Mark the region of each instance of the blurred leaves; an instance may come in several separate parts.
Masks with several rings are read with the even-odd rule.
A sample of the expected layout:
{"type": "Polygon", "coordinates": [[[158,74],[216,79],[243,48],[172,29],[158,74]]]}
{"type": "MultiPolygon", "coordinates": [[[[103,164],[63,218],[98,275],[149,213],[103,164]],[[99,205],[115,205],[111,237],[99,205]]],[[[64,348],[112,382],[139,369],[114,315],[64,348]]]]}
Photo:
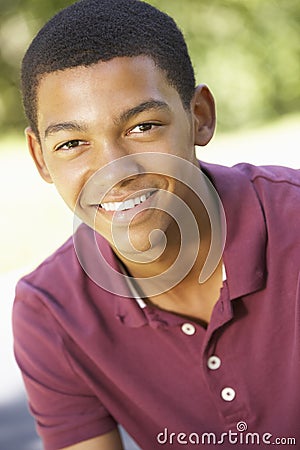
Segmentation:
{"type": "MultiPolygon", "coordinates": [[[[149,0],[149,3],[159,7],[174,17],[186,38],[195,69],[198,83],[208,83],[217,100],[219,128],[224,131],[240,127],[256,125],[288,113],[299,111],[300,101],[300,4],[299,0],[212,0],[208,2],[203,0],[149,0]]],[[[16,129],[21,130],[25,125],[19,93],[19,69],[22,56],[32,37],[38,30],[55,12],[73,2],[62,0],[0,0],[0,61],[1,65],[0,82],[0,126],[1,130],[16,129]]]]}

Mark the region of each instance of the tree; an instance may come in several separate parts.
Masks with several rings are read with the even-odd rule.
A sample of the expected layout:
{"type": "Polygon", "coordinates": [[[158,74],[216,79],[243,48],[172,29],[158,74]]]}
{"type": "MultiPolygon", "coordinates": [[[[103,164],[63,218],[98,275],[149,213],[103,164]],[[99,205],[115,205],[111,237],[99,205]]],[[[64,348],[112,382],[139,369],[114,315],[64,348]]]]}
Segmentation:
{"type": "MultiPolygon", "coordinates": [[[[161,8],[175,18],[185,35],[194,64],[198,82],[206,82],[211,88],[217,99],[219,129],[224,130],[261,123],[287,113],[298,111],[300,104],[300,42],[299,35],[300,13],[300,2],[295,0],[212,0],[208,3],[203,0],[147,0],[152,4],[161,8]]],[[[19,68],[24,51],[35,33],[53,13],[73,2],[65,0],[9,0],[0,0],[1,15],[0,22],[0,126],[1,130],[22,130],[26,123],[23,114],[19,92],[19,68]]]]}

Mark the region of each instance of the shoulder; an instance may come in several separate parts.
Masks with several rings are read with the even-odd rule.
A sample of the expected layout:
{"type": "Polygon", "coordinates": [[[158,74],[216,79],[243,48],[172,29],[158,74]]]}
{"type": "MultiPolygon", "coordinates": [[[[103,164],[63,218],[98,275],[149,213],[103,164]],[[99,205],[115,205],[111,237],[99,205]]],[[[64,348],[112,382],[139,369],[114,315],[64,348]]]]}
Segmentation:
{"type": "Polygon", "coordinates": [[[88,307],[96,302],[107,304],[107,300],[112,294],[101,286],[101,280],[94,282],[89,269],[89,265],[101,274],[103,274],[111,268],[107,263],[106,259],[113,258],[112,251],[107,242],[101,236],[97,236],[97,246],[93,237],[93,230],[83,225],[54,253],[39,265],[36,269],[19,280],[17,284],[14,307],[14,316],[21,314],[25,311],[38,312],[44,316],[53,315],[60,323],[63,318],[72,320],[76,317],[79,318],[88,307]],[[95,259],[99,252],[104,257],[95,259]],[[88,261],[82,261],[84,256],[88,261]]]}
{"type": "Polygon", "coordinates": [[[295,206],[300,200],[300,170],[278,166],[255,166],[247,164],[240,164],[234,167],[248,177],[262,206],[266,213],[270,217],[279,215],[281,223],[283,218],[287,219],[288,216],[292,216],[299,224],[299,215],[295,206]]]}
{"type": "Polygon", "coordinates": [[[57,328],[57,320],[55,320],[58,310],[62,311],[66,309],[67,302],[72,296],[72,284],[70,280],[76,281],[80,273],[80,266],[75,255],[72,236],[65,243],[35,269],[30,273],[22,277],[17,283],[13,311],[13,322],[15,331],[15,335],[22,334],[22,336],[29,334],[29,327],[39,329],[47,324],[48,330],[57,328]]]}
{"type": "Polygon", "coordinates": [[[278,166],[256,166],[249,164],[243,163],[230,167],[200,163],[205,174],[211,179],[219,194],[227,214],[227,219],[232,218],[231,225],[236,226],[237,218],[247,217],[247,222],[252,224],[257,222],[261,214],[270,240],[272,236],[277,238],[277,242],[282,241],[282,236],[285,236],[285,244],[288,239],[292,246],[299,242],[299,235],[300,217],[297,205],[300,203],[300,170],[278,166]]]}
{"type": "MultiPolygon", "coordinates": [[[[82,346],[88,347],[93,345],[89,340],[93,333],[98,336],[98,344],[106,339],[105,331],[112,323],[118,325],[118,321],[112,321],[116,316],[116,303],[114,291],[105,289],[91,279],[79,262],[77,255],[73,236],[66,243],[31,273],[22,278],[17,284],[12,316],[15,346],[20,362],[24,354],[29,354],[28,358],[35,354],[35,347],[39,348],[39,356],[42,360],[44,351],[51,347],[51,354],[55,357],[56,352],[60,355],[65,351],[69,352],[74,343],[80,342],[82,346]]],[[[104,254],[107,249],[105,240],[104,245],[104,254]]],[[[101,266],[96,267],[101,274],[101,266]]]]}
{"type": "Polygon", "coordinates": [[[201,168],[210,178],[223,182],[227,179],[236,179],[237,183],[240,180],[247,180],[252,183],[256,184],[263,180],[271,185],[275,183],[288,183],[296,187],[300,187],[300,170],[287,167],[270,165],[268,166],[257,166],[247,163],[243,163],[237,164],[232,167],[218,165],[200,162],[201,168]]]}
{"type": "Polygon", "coordinates": [[[25,294],[29,291],[39,290],[44,291],[48,291],[59,290],[61,283],[65,284],[71,277],[73,280],[80,271],[80,266],[75,254],[72,236],[66,242],[36,268],[31,272],[20,279],[17,285],[16,290],[17,295],[20,294],[25,294]]]}
{"type": "Polygon", "coordinates": [[[233,167],[243,173],[248,177],[251,182],[257,184],[264,181],[270,185],[274,185],[280,183],[286,184],[285,183],[289,184],[298,188],[300,187],[300,170],[294,169],[288,167],[278,166],[256,166],[249,164],[238,164],[233,167]]]}
{"type": "Polygon", "coordinates": [[[240,165],[234,166],[248,177],[267,216],[272,217],[278,216],[281,222],[289,216],[290,216],[299,223],[299,215],[295,206],[300,202],[300,170],[298,170],[286,167],[274,166],[256,166],[242,164],[240,165]]]}
{"type": "Polygon", "coordinates": [[[65,243],[46,259],[34,270],[30,273],[24,276],[17,284],[17,292],[23,288],[30,287],[31,289],[38,288],[44,291],[55,292],[59,294],[62,288],[64,294],[68,291],[78,290],[81,288],[87,288],[86,284],[89,279],[89,266],[96,262],[99,270],[103,266],[108,265],[109,267],[115,263],[113,253],[107,241],[101,236],[97,234],[90,228],[86,225],[82,224],[73,235],[65,243]],[[98,254],[102,256],[97,258],[98,254]]]}
{"type": "Polygon", "coordinates": [[[257,167],[249,165],[241,165],[240,169],[246,173],[250,180],[260,203],[264,214],[266,224],[269,230],[269,237],[271,230],[278,240],[283,232],[286,235],[285,240],[290,239],[291,243],[299,243],[299,237],[300,215],[297,207],[300,203],[300,170],[277,166],[265,166],[257,167]]]}
{"type": "Polygon", "coordinates": [[[13,312],[13,320],[15,324],[25,322],[33,327],[42,322],[46,325],[51,322],[61,334],[75,337],[85,333],[87,323],[91,324],[97,321],[110,323],[112,317],[116,316],[116,298],[130,296],[129,288],[119,271],[118,263],[108,242],[101,236],[85,225],[82,225],[68,241],[32,272],[21,279],[17,284],[13,312]]]}
{"type": "Polygon", "coordinates": [[[227,167],[211,164],[201,163],[201,168],[211,179],[216,187],[218,192],[222,198],[222,193],[234,199],[234,192],[240,191],[240,193],[246,194],[246,192],[253,189],[261,203],[270,199],[279,198],[287,194],[286,202],[290,203],[294,200],[295,196],[299,198],[300,194],[300,170],[279,166],[255,166],[251,164],[244,163],[238,164],[232,167],[227,167]]]}

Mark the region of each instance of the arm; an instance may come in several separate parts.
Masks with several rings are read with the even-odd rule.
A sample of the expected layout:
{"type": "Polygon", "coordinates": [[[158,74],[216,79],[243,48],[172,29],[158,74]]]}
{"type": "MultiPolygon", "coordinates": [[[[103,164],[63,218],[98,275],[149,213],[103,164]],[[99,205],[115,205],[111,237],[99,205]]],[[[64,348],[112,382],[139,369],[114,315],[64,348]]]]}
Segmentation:
{"type": "Polygon", "coordinates": [[[118,429],[112,431],[101,436],[96,437],[82,442],[65,448],[60,450],[124,450],[123,447],[118,429]]]}
{"type": "Polygon", "coordinates": [[[35,417],[37,428],[45,448],[58,449],[67,448],[77,450],[123,450],[117,431],[113,432],[116,428],[116,422],[88,384],[76,373],[70,362],[68,350],[64,339],[66,335],[54,313],[48,305],[47,298],[47,291],[36,287],[24,280],[18,284],[13,314],[14,344],[16,359],[20,367],[28,394],[30,408],[35,417]],[[90,439],[92,435],[98,438],[90,439]]]}

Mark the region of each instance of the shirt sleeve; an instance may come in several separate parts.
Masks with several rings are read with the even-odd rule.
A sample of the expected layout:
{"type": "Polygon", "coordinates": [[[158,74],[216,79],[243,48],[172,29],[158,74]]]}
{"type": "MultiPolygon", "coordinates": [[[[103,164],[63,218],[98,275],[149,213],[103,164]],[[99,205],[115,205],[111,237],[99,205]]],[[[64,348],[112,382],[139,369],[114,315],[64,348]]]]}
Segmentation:
{"type": "Polygon", "coordinates": [[[117,426],[116,422],[94,394],[73,370],[69,361],[61,329],[42,299],[43,295],[42,291],[21,280],[17,286],[13,314],[14,349],[16,359],[22,374],[28,396],[30,410],[35,418],[37,431],[42,438],[45,450],[56,450],[91,438],[109,432],[117,426]]]}

